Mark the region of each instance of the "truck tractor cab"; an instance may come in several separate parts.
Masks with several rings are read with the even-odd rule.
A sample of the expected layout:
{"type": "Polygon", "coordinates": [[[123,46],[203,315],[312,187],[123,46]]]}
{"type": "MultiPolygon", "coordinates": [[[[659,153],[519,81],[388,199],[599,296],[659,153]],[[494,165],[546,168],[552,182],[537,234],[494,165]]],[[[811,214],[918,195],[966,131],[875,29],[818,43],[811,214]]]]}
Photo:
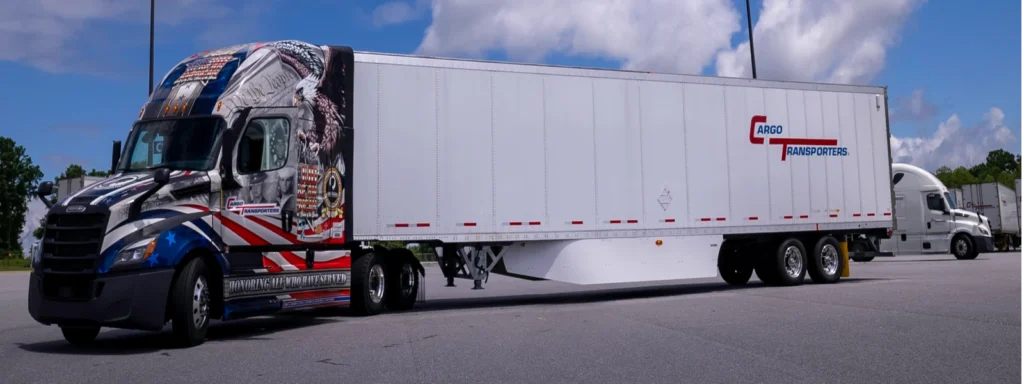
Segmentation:
{"type": "Polygon", "coordinates": [[[898,255],[951,253],[958,259],[975,259],[980,252],[993,252],[994,243],[987,217],[959,208],[952,192],[933,174],[921,168],[909,164],[892,163],[892,182],[894,186],[895,202],[894,212],[897,224],[892,236],[888,239],[882,240],[880,248],[898,255]]]}

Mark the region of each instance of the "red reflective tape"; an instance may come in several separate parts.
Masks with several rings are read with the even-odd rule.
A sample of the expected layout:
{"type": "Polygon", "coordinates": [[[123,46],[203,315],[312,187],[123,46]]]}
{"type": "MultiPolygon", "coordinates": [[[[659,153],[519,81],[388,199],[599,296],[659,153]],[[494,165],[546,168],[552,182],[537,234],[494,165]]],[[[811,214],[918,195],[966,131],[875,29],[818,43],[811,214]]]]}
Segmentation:
{"type": "Polygon", "coordinates": [[[754,216],[752,216],[747,219],[754,221],[758,220],[758,217],[754,216]]]}
{"type": "Polygon", "coordinates": [[[891,216],[891,213],[890,212],[886,212],[882,215],[887,216],[891,216]]]}
{"type": "Polygon", "coordinates": [[[800,218],[803,219],[808,219],[809,217],[809,215],[800,215],[800,218]]]}
{"type": "Polygon", "coordinates": [[[409,224],[407,223],[397,223],[393,225],[398,228],[405,228],[409,227],[409,224]]]}
{"type": "Polygon", "coordinates": [[[711,220],[711,218],[701,218],[700,221],[705,222],[710,222],[711,220]]]}
{"type": "Polygon", "coordinates": [[[612,220],[608,223],[613,224],[620,224],[623,222],[620,220],[612,220]]]}
{"type": "Polygon", "coordinates": [[[582,225],[583,223],[583,221],[578,221],[579,220],[575,221],[571,221],[571,224],[574,225],[582,225]]]}
{"type": "Polygon", "coordinates": [[[510,222],[509,225],[512,226],[521,226],[522,224],[522,222],[510,222]]]}
{"type": "Polygon", "coordinates": [[[855,213],[854,212],[853,217],[861,217],[861,214],[859,213],[855,213]]]}
{"type": "Polygon", "coordinates": [[[463,226],[471,227],[475,227],[477,224],[474,222],[467,222],[460,224],[463,226]]]}
{"type": "Polygon", "coordinates": [[[527,224],[533,226],[541,225],[541,222],[539,221],[532,221],[527,224]]]}
{"type": "Polygon", "coordinates": [[[417,223],[416,227],[428,227],[431,225],[428,223],[417,223]]]}
{"type": "Polygon", "coordinates": [[[627,223],[632,224],[638,223],[638,220],[627,220],[627,223]]]}
{"type": "Polygon", "coordinates": [[[838,216],[838,214],[830,214],[829,217],[832,218],[837,218],[838,216]]]}
{"type": "Polygon", "coordinates": [[[874,217],[875,215],[875,213],[868,213],[867,216],[870,217],[874,217]]]}
{"type": "Polygon", "coordinates": [[[785,216],[784,215],[784,219],[792,219],[795,217],[791,216],[787,216],[789,215],[785,216]]]}
{"type": "Polygon", "coordinates": [[[716,221],[726,221],[726,218],[722,217],[718,217],[720,218],[716,218],[716,221]]]}
{"type": "Polygon", "coordinates": [[[665,219],[664,222],[667,223],[674,223],[675,221],[674,217],[669,219],[665,219]]]}

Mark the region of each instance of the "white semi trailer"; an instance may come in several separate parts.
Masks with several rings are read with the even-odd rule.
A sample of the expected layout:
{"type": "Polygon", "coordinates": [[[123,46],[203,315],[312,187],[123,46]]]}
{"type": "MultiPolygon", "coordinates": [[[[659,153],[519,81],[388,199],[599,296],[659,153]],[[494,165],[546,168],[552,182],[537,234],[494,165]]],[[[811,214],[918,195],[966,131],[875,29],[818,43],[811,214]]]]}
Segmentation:
{"type": "Polygon", "coordinates": [[[995,242],[995,247],[1000,250],[1006,250],[1020,243],[1020,227],[1018,219],[1018,201],[1015,191],[997,182],[988,182],[964,185],[960,188],[963,190],[963,202],[962,209],[977,213],[988,218],[995,242]]]}
{"type": "Polygon", "coordinates": [[[477,289],[491,272],[581,284],[657,281],[720,276],[730,284],[745,284],[755,272],[767,284],[833,283],[844,275],[843,244],[869,257],[894,227],[886,87],[785,82],[517,64],[353,52],[350,48],[281,41],[234,46],[193,55],[168,72],[143,107],[122,151],[115,150],[115,176],[54,204],[41,250],[35,256],[29,310],[40,323],[61,325],[71,342],[90,342],[101,326],[160,330],[170,318],[180,340],[190,345],[203,341],[210,318],[224,320],[288,310],[347,304],[359,315],[412,308],[420,288],[421,265],[404,246],[388,249],[375,242],[394,241],[435,245],[448,283],[461,276],[472,278],[477,289]],[[64,248],[58,239],[74,233],[82,247],[64,248]],[[123,313],[111,313],[109,303],[133,302],[123,313]],[[94,284],[107,284],[99,298],[94,284]]]}

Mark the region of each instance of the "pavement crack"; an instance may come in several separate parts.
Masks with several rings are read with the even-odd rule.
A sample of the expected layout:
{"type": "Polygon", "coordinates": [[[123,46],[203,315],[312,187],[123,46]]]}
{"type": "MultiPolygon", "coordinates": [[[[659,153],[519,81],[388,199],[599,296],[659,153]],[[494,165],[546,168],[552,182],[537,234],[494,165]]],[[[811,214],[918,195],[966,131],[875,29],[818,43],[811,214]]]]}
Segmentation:
{"type": "Polygon", "coordinates": [[[327,364],[337,366],[349,366],[349,364],[336,362],[330,361],[333,359],[330,358],[317,361],[319,363],[327,364]]]}

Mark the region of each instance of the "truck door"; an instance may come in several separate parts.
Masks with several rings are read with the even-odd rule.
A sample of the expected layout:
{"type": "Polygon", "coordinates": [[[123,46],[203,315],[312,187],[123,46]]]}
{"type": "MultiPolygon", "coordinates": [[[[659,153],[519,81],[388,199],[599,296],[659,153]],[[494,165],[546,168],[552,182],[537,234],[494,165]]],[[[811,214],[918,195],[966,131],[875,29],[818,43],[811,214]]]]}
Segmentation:
{"type": "Polygon", "coordinates": [[[303,120],[297,118],[297,108],[253,108],[244,117],[244,125],[236,123],[233,127],[233,155],[230,161],[231,172],[227,176],[235,181],[234,185],[224,187],[221,225],[222,235],[227,246],[241,250],[228,256],[233,269],[264,269],[269,272],[293,271],[306,269],[306,255],[297,250],[294,216],[296,203],[296,133],[303,120]]]}
{"type": "Polygon", "coordinates": [[[925,252],[939,252],[943,253],[948,252],[950,235],[952,228],[952,215],[946,203],[945,197],[940,192],[924,192],[925,197],[926,209],[925,213],[926,219],[926,234],[922,243],[922,247],[925,252]]]}

